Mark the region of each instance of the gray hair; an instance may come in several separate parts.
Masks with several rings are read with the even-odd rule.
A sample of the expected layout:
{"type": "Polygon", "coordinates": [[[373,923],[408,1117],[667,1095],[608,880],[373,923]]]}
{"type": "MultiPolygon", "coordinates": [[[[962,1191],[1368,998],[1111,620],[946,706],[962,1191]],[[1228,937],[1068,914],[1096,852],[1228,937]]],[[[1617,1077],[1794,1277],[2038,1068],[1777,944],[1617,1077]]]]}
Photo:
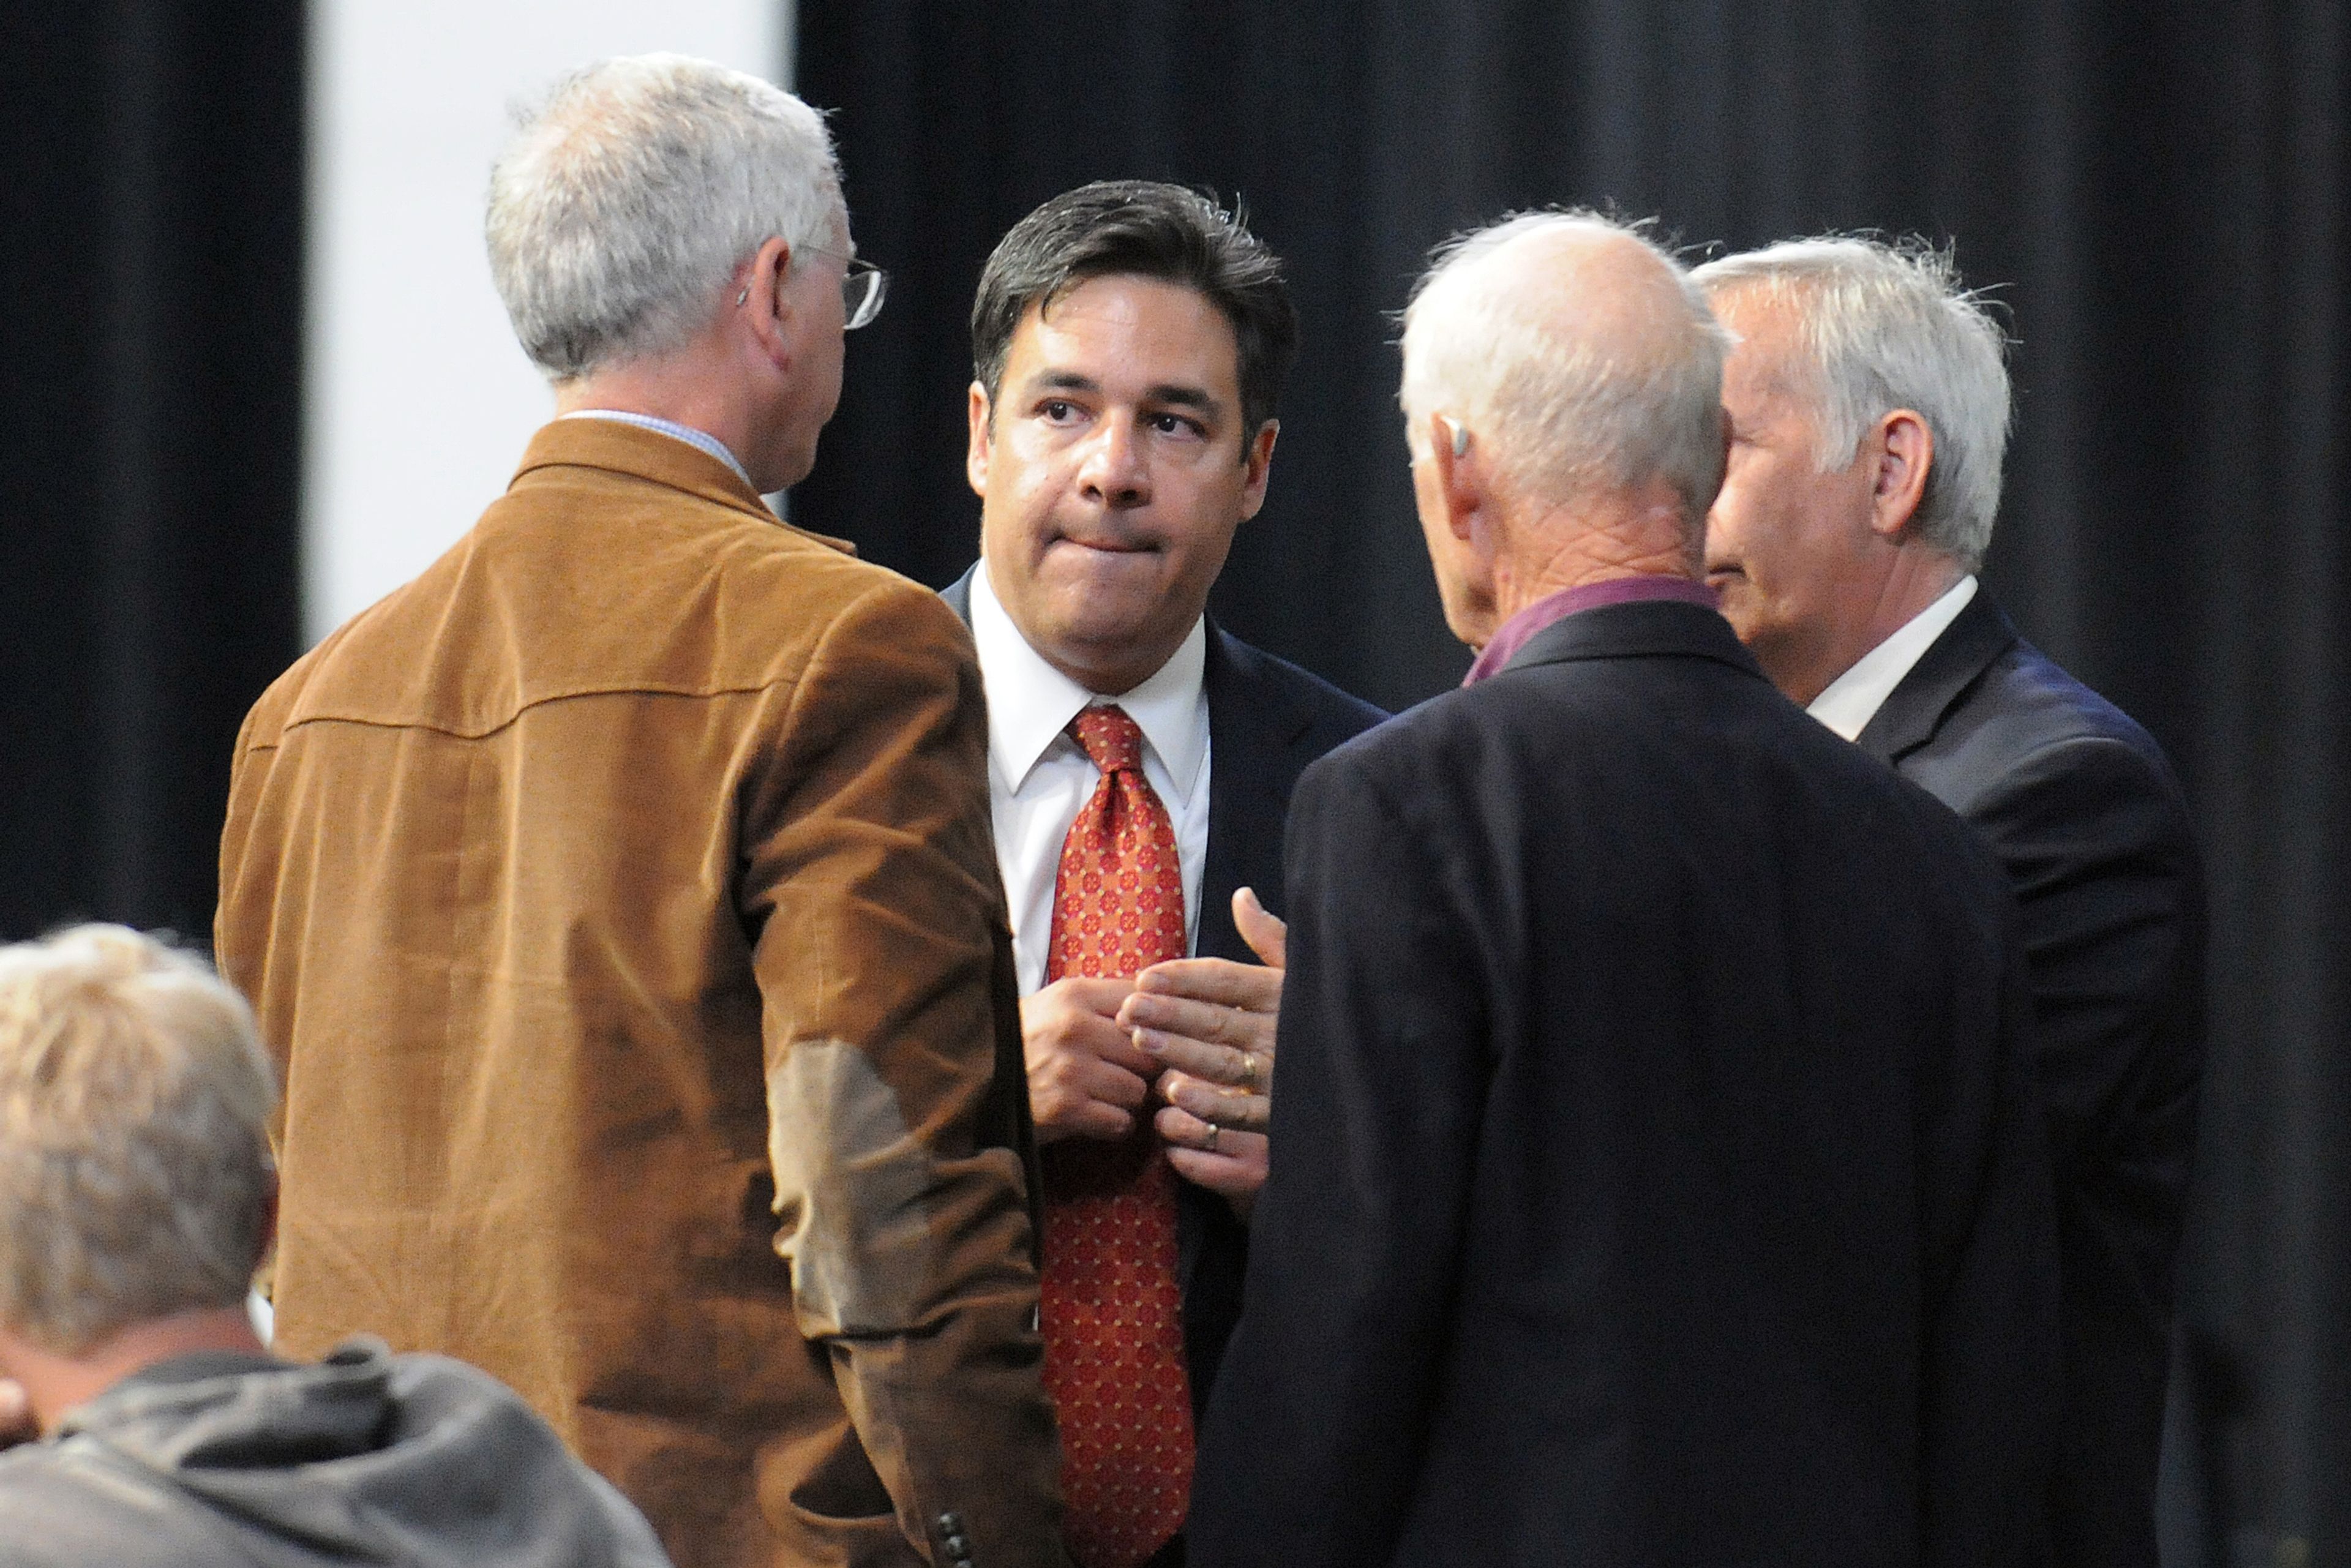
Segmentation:
{"type": "Polygon", "coordinates": [[[1889,411],[1907,408],[1920,415],[1935,442],[1915,522],[1918,539],[1972,570],[1980,566],[1993,530],[2011,420],[2011,388],[2004,360],[2007,337],[1978,292],[1962,289],[1952,256],[1917,237],[1888,243],[1864,236],[1831,235],[1787,242],[1707,263],[1692,276],[1711,298],[1758,289],[1795,309],[1817,411],[1817,463],[1824,472],[1851,465],[1865,433],[1889,411]]]}
{"type": "Polygon", "coordinates": [[[1721,482],[1724,464],[1720,400],[1721,370],[1730,341],[1677,261],[1635,225],[1582,209],[1519,214],[1440,246],[1404,313],[1402,402],[1415,454],[1423,452],[1428,414],[1449,410],[1488,442],[1503,469],[1533,500],[1559,506],[1603,483],[1630,488],[1662,478],[1682,496],[1687,526],[1697,530],[1721,482]],[[1646,249],[1657,262],[1656,309],[1635,341],[1613,343],[1579,328],[1576,300],[1517,286],[1481,264],[1520,237],[1544,233],[1620,236],[1646,249]]]}
{"type": "Polygon", "coordinates": [[[122,926],[89,925],[0,949],[0,1323],[54,1354],[82,1355],[131,1325],[181,1312],[242,1303],[265,1242],[274,1175],[266,1132],[277,1093],[248,1006],[200,959],[122,926]]]}
{"type": "Polygon", "coordinates": [[[492,169],[486,228],[493,277],[525,351],[555,382],[677,349],[707,321],[738,266],[773,236],[790,244],[796,267],[804,246],[847,244],[838,168],[822,117],[796,97],[754,77],[699,59],[660,54],[605,60],[563,77],[537,107],[517,112],[518,131],[492,169]]]}

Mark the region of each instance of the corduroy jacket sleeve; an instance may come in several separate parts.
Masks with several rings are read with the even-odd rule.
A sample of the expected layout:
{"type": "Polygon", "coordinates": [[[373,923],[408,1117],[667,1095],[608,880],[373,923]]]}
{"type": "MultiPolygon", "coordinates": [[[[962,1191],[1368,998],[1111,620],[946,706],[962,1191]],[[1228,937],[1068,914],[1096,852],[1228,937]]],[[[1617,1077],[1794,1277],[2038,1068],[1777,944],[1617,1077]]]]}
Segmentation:
{"type": "Polygon", "coordinates": [[[765,762],[743,773],[739,894],[760,988],[778,1250],[790,1263],[799,1326],[827,1352],[858,1443],[894,1502],[897,1530],[925,1561],[1009,1565],[1061,1563],[1057,1441],[1041,1384],[1033,1235],[1025,1172],[1032,1149],[1007,932],[989,822],[984,697],[967,632],[932,593],[893,579],[847,601],[822,634],[799,678],[774,693],[765,762]]]}

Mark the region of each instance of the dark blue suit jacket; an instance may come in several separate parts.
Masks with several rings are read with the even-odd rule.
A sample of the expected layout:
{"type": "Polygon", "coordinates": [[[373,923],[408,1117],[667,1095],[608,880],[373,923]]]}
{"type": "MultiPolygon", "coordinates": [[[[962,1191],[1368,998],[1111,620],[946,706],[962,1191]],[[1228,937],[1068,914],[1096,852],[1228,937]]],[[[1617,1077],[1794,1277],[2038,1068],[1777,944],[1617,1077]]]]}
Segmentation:
{"type": "Polygon", "coordinates": [[[1210,1405],[1192,1504],[1190,1568],[1554,1564],[1982,1568],[2036,1561],[2055,1397],[2057,1298],[2050,1174],[2032,1093],[2028,992],[2008,886],[1990,854],[1947,809],[1824,729],[1771,687],[1719,615],[1684,602],[1637,602],[1581,612],[1539,632],[1496,677],[1406,712],[1314,764],[1297,786],[1289,831],[1289,962],[1275,1077],[1272,1175],[1256,1209],[1246,1309],[1210,1405]]]}
{"type": "MultiPolygon", "coordinates": [[[[1238,888],[1251,886],[1270,911],[1281,915],[1284,831],[1291,791],[1306,765],[1388,716],[1298,666],[1274,657],[1228,634],[1209,620],[1203,681],[1210,718],[1210,819],[1196,946],[1197,955],[1252,963],[1258,960],[1237,931],[1229,904],[1238,888]]],[[[1223,1199],[1186,1183],[1179,1187],[1179,1258],[1187,1356],[1196,1416],[1203,1411],[1239,1310],[1249,1232],[1223,1199]]],[[[950,606],[969,623],[971,571],[942,591],[950,606]]]]}
{"type": "Polygon", "coordinates": [[[2141,727],[2030,646],[1981,589],[1858,735],[1857,743],[1952,807],[1990,845],[2014,881],[2035,1003],[2041,1085],[2056,1171],[2064,1305],[2066,1401],[2050,1515],[2059,1563],[2069,1568],[2156,1568],[2153,1508],[2173,1299],[2173,1271],[2192,1148],[2203,1043],[2204,899],[2200,864],[2184,798],[2161,750],[2141,727]]]}

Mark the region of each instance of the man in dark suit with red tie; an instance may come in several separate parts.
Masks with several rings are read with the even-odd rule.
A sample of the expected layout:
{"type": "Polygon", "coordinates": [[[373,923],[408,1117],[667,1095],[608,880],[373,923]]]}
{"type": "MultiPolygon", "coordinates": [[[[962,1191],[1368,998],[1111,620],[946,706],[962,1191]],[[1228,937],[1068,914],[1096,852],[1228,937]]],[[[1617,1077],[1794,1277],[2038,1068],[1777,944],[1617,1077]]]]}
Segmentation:
{"type": "Polygon", "coordinates": [[[1944,800],[1980,833],[2010,873],[2019,903],[2035,998],[2039,1077],[2056,1171],[2064,1322],[2064,1413],[2048,1515],[2058,1562],[2069,1568],[2155,1568],[2154,1497],[2169,1351],[2173,1281],[2194,1138],[2202,1053],[2203,888],[2186,800],[2159,747],[2139,726],[2023,641],[1976,578],[1997,512],[2011,402],[2001,329],[1934,249],[1855,238],[1792,242],[1710,263],[1694,275],[1740,338],[1724,382],[1735,437],[1729,476],[1709,519],[1708,568],[1728,615],[1774,683],[1823,723],[1944,800]]]}
{"type": "Polygon", "coordinates": [[[1542,213],[1473,235],[1442,256],[1406,312],[1403,395],[1416,497],[1450,626],[1480,653],[1468,682],[1332,751],[1301,779],[1288,833],[1289,935],[1269,1178],[1258,1206],[1245,1310],[1209,1407],[1191,1524],[1191,1568],[1762,1564],[2034,1564],[2055,1379],[2055,1255],[2048,1169],[2032,1093],[2027,992],[2001,871],[1947,808],[1822,729],[1772,689],[1697,580],[1705,513],[1722,475],[1721,330],[1675,262],[1637,234],[1590,214],[1542,213]]]}
{"type": "Polygon", "coordinates": [[[1046,1380],[1061,1424],[1069,1542],[1082,1568],[1181,1563],[1195,1426],[1237,1314],[1250,1208],[1267,1171],[1266,1119],[1280,973],[1249,960],[1279,953],[1280,925],[1248,889],[1277,905],[1290,789],[1308,762],[1382,718],[1378,710],[1221,631],[1203,612],[1237,528],[1262,504],[1276,441],[1276,401],[1297,332],[1278,260],[1232,216],[1196,193],[1161,183],[1092,184],[1049,201],[1009,231],[986,266],[975,306],[968,475],[983,500],[982,560],[946,595],[972,626],[989,702],[993,826],[1014,932],[1029,1088],[1044,1156],[1046,1380]]]}

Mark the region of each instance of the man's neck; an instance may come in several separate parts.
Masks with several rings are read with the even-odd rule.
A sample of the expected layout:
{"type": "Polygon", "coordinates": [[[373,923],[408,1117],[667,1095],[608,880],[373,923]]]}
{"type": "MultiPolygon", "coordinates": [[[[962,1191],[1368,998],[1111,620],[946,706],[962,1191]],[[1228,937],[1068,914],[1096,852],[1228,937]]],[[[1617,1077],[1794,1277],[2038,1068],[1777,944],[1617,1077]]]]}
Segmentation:
{"type": "Polygon", "coordinates": [[[267,1354],[243,1306],[196,1311],[131,1325],[90,1351],[68,1356],[42,1350],[0,1329],[0,1357],[24,1389],[44,1432],[54,1430],[66,1413],[139,1372],[180,1356],[207,1351],[227,1351],[259,1355],[267,1354]]]}
{"type": "Polygon", "coordinates": [[[739,400],[717,392],[727,378],[712,374],[698,358],[690,356],[611,367],[559,386],[555,392],[558,417],[590,410],[631,413],[666,421],[709,434],[747,465],[755,447],[749,413],[739,400]]]}
{"type": "Polygon", "coordinates": [[[1774,680],[1793,702],[1808,706],[1849,669],[1938,600],[1968,574],[1964,566],[1943,553],[1911,545],[1898,551],[1874,591],[1856,605],[1835,645],[1806,670],[1792,673],[1786,681],[1774,680]]]}
{"type": "Polygon", "coordinates": [[[1497,555],[1494,572],[1494,612],[1497,630],[1526,609],[1558,593],[1607,580],[1639,576],[1665,576],[1689,580],[1698,576],[1677,499],[1667,495],[1618,496],[1558,511],[1509,528],[1509,547],[1497,555]]]}

